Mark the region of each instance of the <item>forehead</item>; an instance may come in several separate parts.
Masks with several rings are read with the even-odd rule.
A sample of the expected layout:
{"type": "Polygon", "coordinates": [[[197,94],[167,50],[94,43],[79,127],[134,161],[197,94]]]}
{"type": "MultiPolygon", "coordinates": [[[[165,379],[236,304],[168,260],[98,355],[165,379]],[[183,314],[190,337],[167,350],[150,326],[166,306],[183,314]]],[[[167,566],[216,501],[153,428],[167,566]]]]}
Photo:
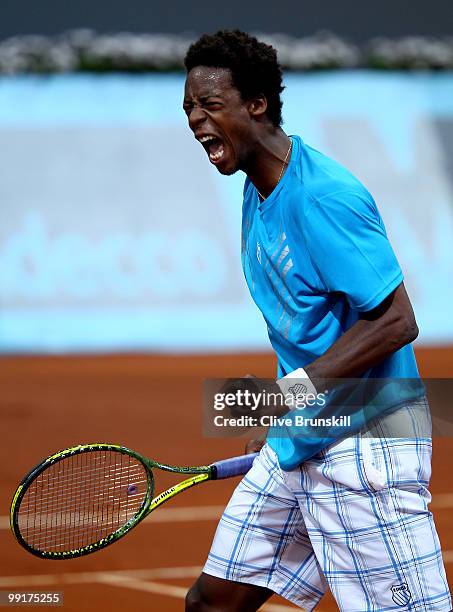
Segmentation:
{"type": "Polygon", "coordinates": [[[231,73],[229,69],[225,68],[219,68],[204,66],[199,66],[192,69],[187,75],[185,85],[185,97],[192,98],[197,98],[209,96],[218,96],[225,97],[229,95],[234,95],[239,93],[232,83],[231,73]]]}

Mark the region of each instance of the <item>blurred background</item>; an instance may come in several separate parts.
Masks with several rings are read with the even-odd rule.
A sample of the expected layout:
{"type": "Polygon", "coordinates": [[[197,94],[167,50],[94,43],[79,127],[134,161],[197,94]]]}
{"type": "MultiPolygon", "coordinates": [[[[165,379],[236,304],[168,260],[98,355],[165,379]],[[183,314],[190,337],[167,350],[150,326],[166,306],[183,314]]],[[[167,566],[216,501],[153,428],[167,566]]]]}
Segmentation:
{"type": "MultiPolygon", "coordinates": [[[[195,465],[242,452],[244,441],[203,439],[201,425],[202,379],[252,374],[273,377],[276,369],[264,325],[243,281],[239,253],[243,174],[223,178],[207,161],[205,153],[188,130],[182,107],[182,59],[188,44],[200,34],[224,27],[244,29],[275,45],[285,70],[284,129],[343,163],[363,181],[375,197],[403,270],[420,329],[415,351],[424,377],[452,377],[453,359],[453,18],[449,1],[420,2],[384,1],[375,6],[346,2],[294,3],[287,0],[266,4],[233,0],[216,8],[202,0],[190,6],[181,2],[80,2],[62,6],[50,0],[3,2],[0,23],[0,367],[0,427],[4,437],[0,452],[0,589],[64,590],[66,610],[182,610],[184,593],[203,564],[219,515],[235,483],[211,483],[176,500],[120,543],[91,557],[65,562],[40,561],[23,552],[8,533],[8,507],[17,482],[38,459],[76,442],[117,441],[164,462],[195,465]]],[[[449,573],[453,556],[451,439],[434,441],[432,503],[449,573]]],[[[263,610],[286,610],[290,605],[275,597],[263,610]]],[[[320,603],[320,611],[337,609],[329,595],[320,603]]]]}

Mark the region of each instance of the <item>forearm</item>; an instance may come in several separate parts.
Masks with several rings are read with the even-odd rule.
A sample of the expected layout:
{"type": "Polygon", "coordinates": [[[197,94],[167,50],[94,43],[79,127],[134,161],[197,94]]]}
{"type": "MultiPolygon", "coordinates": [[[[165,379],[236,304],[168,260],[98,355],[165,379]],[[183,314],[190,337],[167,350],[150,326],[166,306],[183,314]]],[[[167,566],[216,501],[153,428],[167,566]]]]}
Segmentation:
{"type": "Polygon", "coordinates": [[[357,377],[370,368],[380,363],[391,354],[404,345],[397,341],[397,337],[392,335],[391,330],[388,330],[388,334],[382,334],[375,324],[366,321],[360,320],[336,341],[326,353],[306,367],[307,374],[313,379],[320,378],[332,378],[357,377]]]}

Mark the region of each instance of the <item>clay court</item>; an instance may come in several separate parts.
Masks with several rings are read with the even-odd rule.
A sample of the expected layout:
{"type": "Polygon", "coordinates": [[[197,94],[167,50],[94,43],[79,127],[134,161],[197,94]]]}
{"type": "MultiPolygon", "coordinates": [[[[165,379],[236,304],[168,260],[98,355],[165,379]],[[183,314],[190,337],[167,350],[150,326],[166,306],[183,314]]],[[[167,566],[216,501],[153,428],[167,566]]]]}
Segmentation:
{"type": "MultiPolygon", "coordinates": [[[[76,612],[93,610],[173,612],[182,610],[185,593],[204,562],[218,518],[233,489],[235,481],[211,482],[184,493],[152,515],[122,541],[93,555],[69,561],[44,561],[27,554],[15,541],[9,530],[8,514],[11,497],[19,480],[34,464],[52,452],[77,443],[117,441],[159,461],[177,464],[202,464],[243,452],[244,440],[208,439],[202,436],[201,412],[202,380],[207,377],[241,376],[245,373],[271,377],[275,372],[274,356],[265,354],[249,355],[178,357],[162,356],[56,357],[2,358],[0,380],[2,391],[0,401],[2,432],[0,488],[0,590],[64,591],[64,610],[76,612]]],[[[431,508],[435,516],[450,580],[453,575],[453,462],[451,438],[437,438],[434,442],[432,490],[433,498],[431,508]]],[[[424,349],[418,351],[419,368],[425,377],[451,377],[452,349],[424,349]]],[[[261,609],[271,612],[292,608],[285,600],[275,597],[261,609]]],[[[334,600],[328,594],[318,607],[321,612],[337,610],[334,600]]],[[[156,481],[157,491],[175,480],[160,474],[156,481]]]]}

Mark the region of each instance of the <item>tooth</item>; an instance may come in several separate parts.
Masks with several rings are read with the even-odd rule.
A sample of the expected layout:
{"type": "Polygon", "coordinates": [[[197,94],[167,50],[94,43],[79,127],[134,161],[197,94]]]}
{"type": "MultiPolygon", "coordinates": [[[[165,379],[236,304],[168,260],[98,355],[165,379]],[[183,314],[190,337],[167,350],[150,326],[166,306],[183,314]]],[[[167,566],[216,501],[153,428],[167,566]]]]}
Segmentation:
{"type": "Polygon", "coordinates": [[[209,156],[211,160],[215,161],[219,159],[223,156],[224,152],[223,149],[218,152],[214,154],[210,154],[210,156],[209,156]]]}

